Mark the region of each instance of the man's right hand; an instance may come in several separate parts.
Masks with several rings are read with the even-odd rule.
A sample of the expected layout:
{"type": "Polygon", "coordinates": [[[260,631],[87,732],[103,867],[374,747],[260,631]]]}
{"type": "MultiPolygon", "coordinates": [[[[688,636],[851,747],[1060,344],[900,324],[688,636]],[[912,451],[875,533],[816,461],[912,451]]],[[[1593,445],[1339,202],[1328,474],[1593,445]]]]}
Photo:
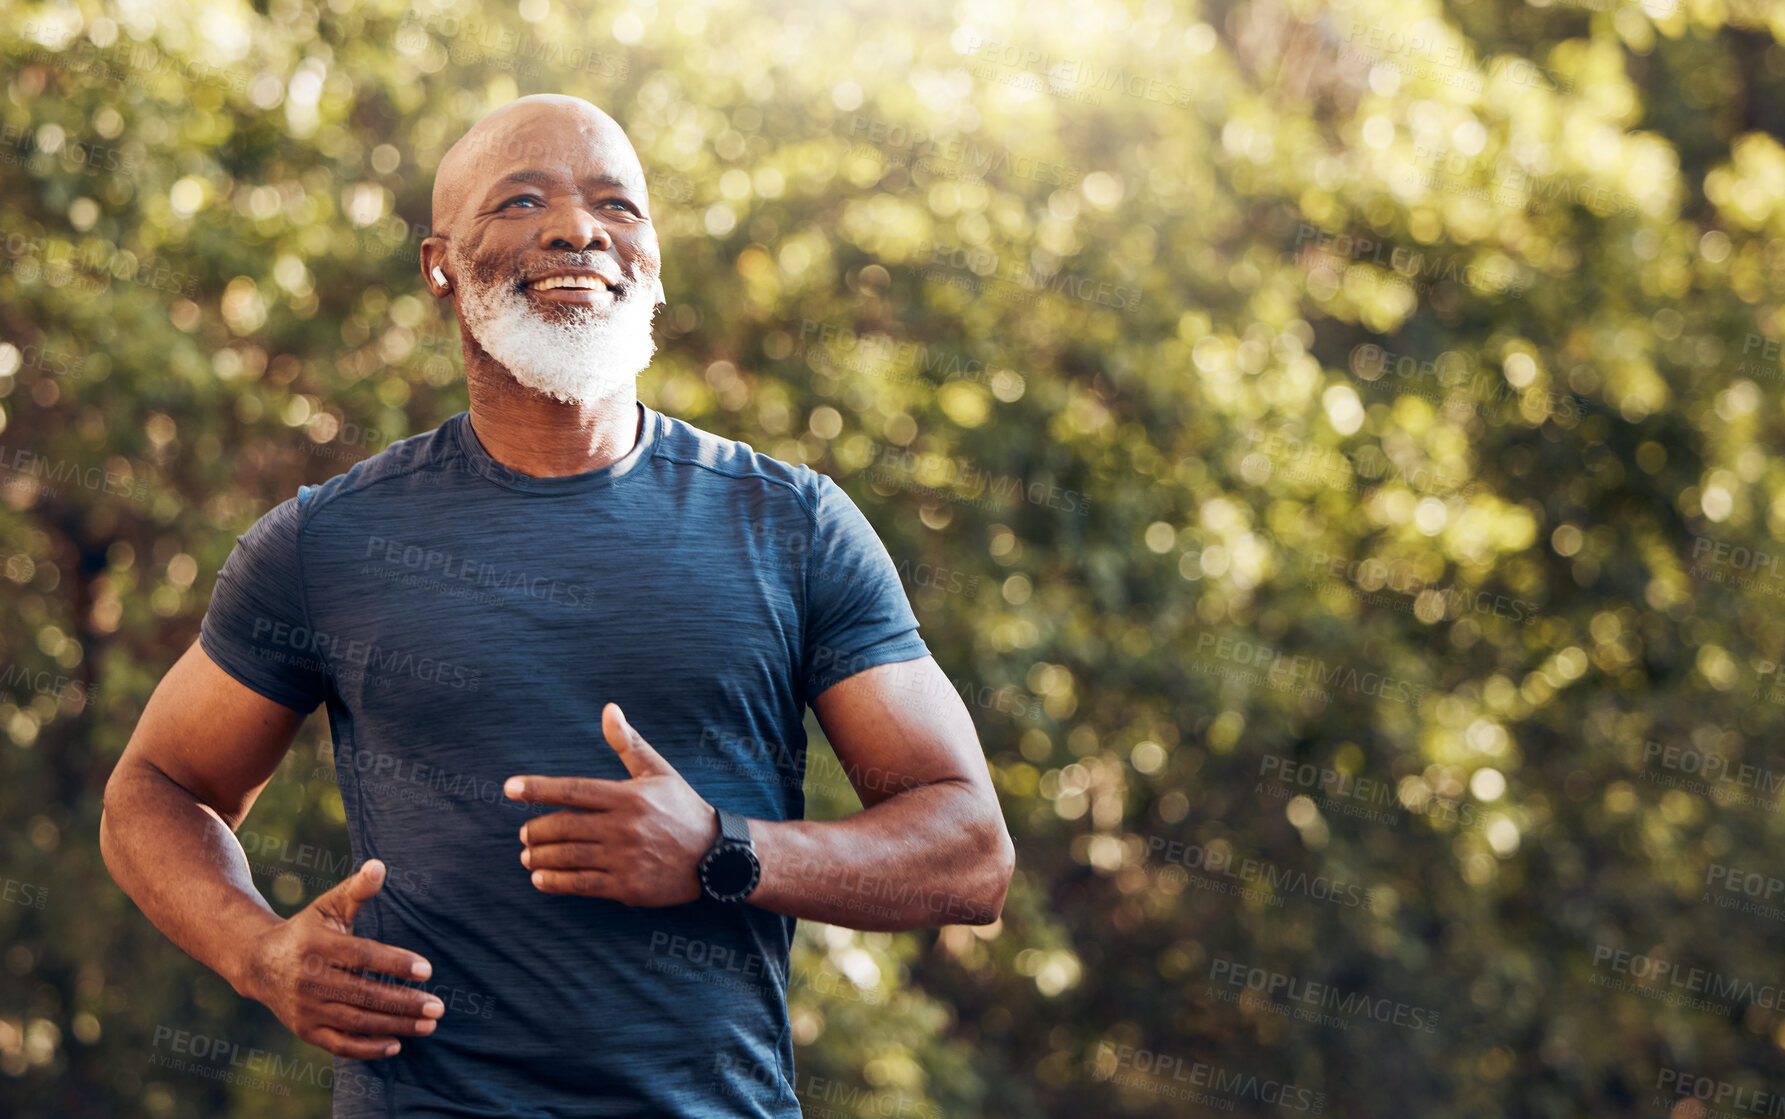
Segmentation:
{"type": "Polygon", "coordinates": [[[292,917],[272,926],[250,943],[236,986],[238,992],[266,1004],[286,1027],[303,1040],[344,1058],[369,1060],[392,1056],[401,1050],[398,1036],[427,1036],[445,1011],[442,1000],[422,990],[393,984],[359,972],[425,980],[431,975],[431,964],[413,952],[351,935],[354,917],[363,904],[378,893],[385,881],[385,868],[380,860],[369,859],[355,872],[292,917]]]}

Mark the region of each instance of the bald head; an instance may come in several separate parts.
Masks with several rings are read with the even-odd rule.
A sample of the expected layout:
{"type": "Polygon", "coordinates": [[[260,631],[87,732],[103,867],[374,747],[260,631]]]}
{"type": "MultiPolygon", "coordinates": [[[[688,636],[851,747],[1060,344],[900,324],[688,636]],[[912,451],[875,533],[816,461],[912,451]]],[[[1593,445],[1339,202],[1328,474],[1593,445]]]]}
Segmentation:
{"type": "Polygon", "coordinates": [[[609,175],[628,181],[642,196],[645,188],[642,164],[620,125],[600,108],[581,98],[557,94],[533,94],[513,100],[484,116],[451,147],[437,169],[432,197],[432,224],[435,234],[449,237],[465,216],[465,209],[494,182],[515,171],[541,169],[560,172],[586,165],[592,157],[609,175]]]}

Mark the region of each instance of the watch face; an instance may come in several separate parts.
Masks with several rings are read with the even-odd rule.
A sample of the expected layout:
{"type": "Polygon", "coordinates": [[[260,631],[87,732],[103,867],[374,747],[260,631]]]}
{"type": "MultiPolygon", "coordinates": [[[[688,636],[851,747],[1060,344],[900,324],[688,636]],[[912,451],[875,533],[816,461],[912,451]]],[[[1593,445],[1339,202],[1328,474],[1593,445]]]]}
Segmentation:
{"type": "Polygon", "coordinates": [[[701,865],[701,879],[708,892],[721,900],[739,900],[755,887],[760,871],[759,865],[752,851],[742,845],[722,844],[706,856],[701,865]]]}

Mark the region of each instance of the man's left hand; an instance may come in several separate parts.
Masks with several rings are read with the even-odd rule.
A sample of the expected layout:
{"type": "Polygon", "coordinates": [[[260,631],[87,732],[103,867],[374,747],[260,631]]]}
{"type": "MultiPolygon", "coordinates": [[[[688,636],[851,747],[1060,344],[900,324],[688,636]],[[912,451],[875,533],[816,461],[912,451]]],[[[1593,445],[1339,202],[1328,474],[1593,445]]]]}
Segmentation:
{"type": "Polygon", "coordinates": [[[634,906],[665,906],[691,902],[702,896],[696,866],[720,834],[715,811],[627,721],[617,704],[608,703],[603,711],[603,734],[630,774],[629,780],[572,777],[512,776],[504,785],[506,796],[517,801],[561,805],[567,809],[532,819],[520,829],[522,863],[532,871],[532,884],[542,892],[609,898],[634,906]]]}

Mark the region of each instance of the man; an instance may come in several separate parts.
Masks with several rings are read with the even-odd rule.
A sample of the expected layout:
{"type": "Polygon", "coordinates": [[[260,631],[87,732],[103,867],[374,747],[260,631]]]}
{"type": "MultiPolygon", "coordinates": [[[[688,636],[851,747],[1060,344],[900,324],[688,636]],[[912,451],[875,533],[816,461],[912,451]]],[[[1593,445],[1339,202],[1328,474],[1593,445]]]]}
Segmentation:
{"type": "Polygon", "coordinates": [[[174,942],[336,1058],[336,1116],[798,1116],[786,995],[794,919],[887,930],[996,920],[1014,856],[970,717],[927,651],[883,545],[836,484],[641,406],[634,378],[650,361],[661,266],[641,166],[621,128],[592,104],[568,97],[530,96],[493,111],[454,146],[438,169],[422,273],[460,317],[471,408],[276,506],[237,540],[195,642],[156,689],[106,790],[101,846],[115,879],[174,942]],[[280,920],[256,891],[235,831],[314,706],[327,706],[357,871],[290,919],[280,920]],[[866,807],[844,821],[804,822],[804,710],[811,704],[866,807]]]}

